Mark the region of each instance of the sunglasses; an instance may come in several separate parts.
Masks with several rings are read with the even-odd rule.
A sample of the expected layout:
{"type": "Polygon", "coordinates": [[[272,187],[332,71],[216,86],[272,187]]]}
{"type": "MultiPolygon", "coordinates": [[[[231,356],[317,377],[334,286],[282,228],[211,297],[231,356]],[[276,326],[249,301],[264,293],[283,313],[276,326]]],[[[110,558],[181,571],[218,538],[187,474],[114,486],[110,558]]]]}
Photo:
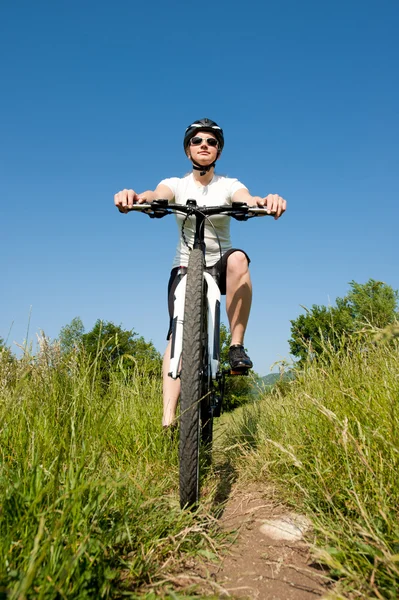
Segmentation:
{"type": "Polygon", "coordinates": [[[194,137],[190,139],[190,145],[195,146],[197,146],[205,142],[208,146],[215,147],[219,144],[218,143],[217,139],[213,138],[204,138],[197,136],[194,137]]]}

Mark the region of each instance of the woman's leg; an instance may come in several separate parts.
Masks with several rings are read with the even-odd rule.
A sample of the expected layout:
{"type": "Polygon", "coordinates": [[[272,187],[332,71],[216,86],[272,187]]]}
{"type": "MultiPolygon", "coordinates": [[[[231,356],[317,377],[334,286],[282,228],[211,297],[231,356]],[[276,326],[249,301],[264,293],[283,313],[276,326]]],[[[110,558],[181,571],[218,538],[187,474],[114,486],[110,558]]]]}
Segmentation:
{"type": "Polygon", "coordinates": [[[163,358],[163,413],[162,426],[169,426],[175,421],[177,405],[180,394],[180,379],[173,379],[168,375],[170,368],[170,359],[171,341],[170,339],[163,358]]]}
{"type": "Polygon", "coordinates": [[[235,251],[227,258],[226,283],[226,310],[229,321],[231,334],[231,345],[243,345],[245,333],[249,317],[252,300],[252,287],[249,270],[247,257],[243,252],[235,251]]]}

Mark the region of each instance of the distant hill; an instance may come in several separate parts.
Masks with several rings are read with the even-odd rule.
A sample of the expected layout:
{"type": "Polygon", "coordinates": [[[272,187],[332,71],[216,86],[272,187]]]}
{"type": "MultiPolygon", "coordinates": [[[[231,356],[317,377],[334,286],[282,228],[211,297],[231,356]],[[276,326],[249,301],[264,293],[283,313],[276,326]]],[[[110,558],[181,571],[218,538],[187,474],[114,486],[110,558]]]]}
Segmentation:
{"type": "MultiPolygon", "coordinates": [[[[261,397],[264,392],[270,391],[274,384],[279,381],[281,377],[280,373],[272,373],[262,377],[257,376],[257,383],[251,388],[250,395],[254,398],[261,397]]],[[[288,371],[283,373],[283,380],[288,381],[294,379],[293,371],[288,371]]]]}
{"type": "Polygon", "coordinates": [[[272,373],[270,374],[265,376],[261,378],[262,383],[265,385],[270,386],[274,384],[275,382],[279,380],[280,376],[280,374],[278,373],[272,373]]]}
{"type": "MultiPolygon", "coordinates": [[[[270,386],[274,385],[277,381],[279,381],[281,377],[280,373],[272,373],[261,378],[262,383],[266,386],[270,386]]],[[[294,376],[293,371],[287,371],[283,374],[282,378],[284,381],[288,381],[294,379],[294,376]]]]}

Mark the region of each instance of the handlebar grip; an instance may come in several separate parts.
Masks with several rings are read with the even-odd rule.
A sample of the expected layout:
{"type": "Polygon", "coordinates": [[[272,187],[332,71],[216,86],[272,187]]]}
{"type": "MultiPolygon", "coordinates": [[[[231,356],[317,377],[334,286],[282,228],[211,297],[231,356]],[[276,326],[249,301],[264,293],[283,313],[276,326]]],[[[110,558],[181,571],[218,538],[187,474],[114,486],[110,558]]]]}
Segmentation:
{"type": "Polygon", "coordinates": [[[152,202],[153,207],[154,206],[164,208],[168,206],[168,200],[166,199],[157,199],[152,202]]]}

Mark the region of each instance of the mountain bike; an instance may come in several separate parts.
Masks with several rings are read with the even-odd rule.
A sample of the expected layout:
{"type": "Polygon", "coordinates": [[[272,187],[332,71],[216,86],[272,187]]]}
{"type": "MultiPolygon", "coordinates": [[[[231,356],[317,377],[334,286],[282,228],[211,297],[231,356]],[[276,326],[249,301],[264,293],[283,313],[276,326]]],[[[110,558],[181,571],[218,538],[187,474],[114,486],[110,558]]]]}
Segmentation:
{"type": "Polygon", "coordinates": [[[184,232],[184,225],[187,219],[195,218],[195,233],[193,246],[190,250],[188,266],[181,269],[181,278],[174,293],[174,312],[172,326],[170,367],[169,376],[181,379],[180,407],[179,460],[180,504],[182,508],[195,506],[198,502],[200,489],[200,449],[204,449],[205,459],[210,460],[213,434],[213,418],[220,416],[225,384],[225,377],[229,374],[248,375],[248,368],[235,371],[220,369],[220,293],[215,273],[205,266],[205,221],[211,222],[211,217],[223,214],[242,221],[255,217],[269,215],[265,208],[251,207],[244,203],[208,207],[198,206],[195,200],[187,200],[186,204],[172,204],[165,200],[157,200],[149,204],[135,204],[130,210],[143,212],[152,218],[159,218],[175,213],[185,215],[181,231],[184,242],[188,245],[184,232]]]}

